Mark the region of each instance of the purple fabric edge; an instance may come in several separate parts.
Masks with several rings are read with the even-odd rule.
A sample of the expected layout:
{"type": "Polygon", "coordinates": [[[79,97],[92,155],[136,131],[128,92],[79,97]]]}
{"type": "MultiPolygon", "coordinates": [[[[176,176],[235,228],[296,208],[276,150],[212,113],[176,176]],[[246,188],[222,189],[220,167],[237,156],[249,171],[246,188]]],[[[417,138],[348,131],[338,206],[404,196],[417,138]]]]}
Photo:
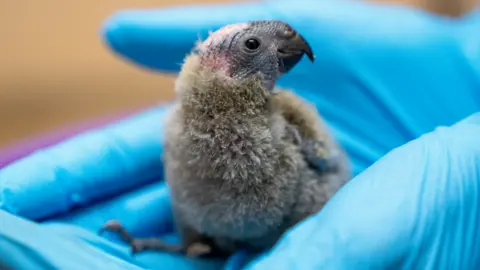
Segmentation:
{"type": "Polygon", "coordinates": [[[30,154],[38,149],[48,147],[75,135],[88,130],[97,128],[122,119],[138,112],[140,110],[131,110],[111,115],[103,116],[85,121],[78,122],[72,125],[67,125],[53,131],[42,133],[33,137],[24,139],[9,146],[0,149],[0,169],[17,160],[30,154]]]}

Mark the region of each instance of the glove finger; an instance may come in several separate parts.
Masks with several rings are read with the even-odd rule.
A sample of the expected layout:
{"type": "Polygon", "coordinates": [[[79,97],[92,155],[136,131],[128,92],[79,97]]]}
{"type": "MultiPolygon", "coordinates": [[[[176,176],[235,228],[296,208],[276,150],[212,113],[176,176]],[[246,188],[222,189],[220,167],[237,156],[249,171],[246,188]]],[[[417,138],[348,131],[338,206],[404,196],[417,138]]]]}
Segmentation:
{"type": "MultiPolygon", "coordinates": [[[[138,189],[117,197],[96,204],[83,209],[79,209],[66,215],[50,219],[41,223],[46,225],[51,224],[66,223],[78,226],[94,233],[97,233],[107,221],[114,219],[119,221],[126,229],[134,235],[139,237],[146,236],[158,236],[173,231],[172,217],[169,193],[168,188],[164,182],[159,182],[138,189]]],[[[105,236],[112,239],[109,234],[105,233],[105,236]]]]}
{"type": "Polygon", "coordinates": [[[155,10],[129,10],[117,12],[105,21],[102,30],[102,34],[108,46],[115,52],[123,56],[136,64],[161,71],[174,72],[178,71],[185,56],[192,48],[199,37],[205,39],[209,31],[213,31],[227,24],[251,20],[272,18],[262,2],[254,3],[238,3],[217,5],[184,6],[155,10]]]}
{"type": "Polygon", "coordinates": [[[34,135],[34,137],[28,137],[19,141],[12,145],[0,149],[0,169],[12,163],[17,160],[22,158],[39,149],[51,146],[82,132],[103,126],[110,123],[114,122],[135,114],[138,111],[127,110],[120,113],[116,112],[112,115],[108,115],[74,123],[58,129],[41,134],[34,135]]]}
{"type": "Polygon", "coordinates": [[[163,123],[162,119],[166,115],[167,107],[160,107],[101,129],[94,130],[74,137],[64,142],[37,152],[4,168],[0,172],[0,208],[17,215],[31,219],[42,219],[56,214],[63,213],[76,206],[85,206],[96,200],[123,192],[129,189],[157,181],[163,176],[161,159],[162,147],[161,131],[163,123]]]}

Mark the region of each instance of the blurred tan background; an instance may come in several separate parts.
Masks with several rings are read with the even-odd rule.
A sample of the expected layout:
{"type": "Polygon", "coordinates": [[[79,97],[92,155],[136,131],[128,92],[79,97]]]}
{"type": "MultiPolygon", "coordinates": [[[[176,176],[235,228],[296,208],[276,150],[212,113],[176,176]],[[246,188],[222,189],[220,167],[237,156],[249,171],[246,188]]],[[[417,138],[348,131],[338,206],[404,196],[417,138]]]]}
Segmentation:
{"type": "MultiPolygon", "coordinates": [[[[103,20],[116,10],[128,8],[143,8],[196,3],[204,3],[227,2],[220,0],[88,0],[75,1],[53,0],[0,0],[0,147],[11,144],[20,139],[72,123],[108,114],[146,107],[173,98],[173,79],[156,73],[151,73],[128,64],[114,56],[103,44],[99,37],[98,32],[103,20]]],[[[470,0],[371,0],[379,2],[397,2],[414,5],[437,12],[458,15],[470,9],[476,1],[470,0]]]]}

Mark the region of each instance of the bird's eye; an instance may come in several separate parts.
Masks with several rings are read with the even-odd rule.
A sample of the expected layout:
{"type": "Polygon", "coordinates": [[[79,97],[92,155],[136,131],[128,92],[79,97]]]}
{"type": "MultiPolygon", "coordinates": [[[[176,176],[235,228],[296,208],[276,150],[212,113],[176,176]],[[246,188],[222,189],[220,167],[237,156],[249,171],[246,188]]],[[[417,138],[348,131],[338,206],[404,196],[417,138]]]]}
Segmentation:
{"type": "Polygon", "coordinates": [[[252,51],[256,51],[260,47],[260,43],[257,39],[253,38],[250,38],[245,41],[245,46],[248,50],[252,51]]]}

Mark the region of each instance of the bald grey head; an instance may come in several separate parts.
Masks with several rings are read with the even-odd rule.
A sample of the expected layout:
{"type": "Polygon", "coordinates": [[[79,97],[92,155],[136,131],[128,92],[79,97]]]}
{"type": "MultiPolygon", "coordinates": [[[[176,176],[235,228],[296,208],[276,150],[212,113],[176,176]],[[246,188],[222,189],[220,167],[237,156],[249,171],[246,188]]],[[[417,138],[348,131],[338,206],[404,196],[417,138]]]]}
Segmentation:
{"type": "Polygon", "coordinates": [[[261,75],[267,88],[272,90],[279,76],[291,70],[302,58],[306,54],[312,63],[315,57],[309,44],[302,36],[289,25],[280,21],[253,21],[251,22],[234,24],[226,26],[212,33],[205,41],[198,45],[197,49],[203,67],[208,68],[216,72],[220,72],[229,77],[236,79],[242,79],[257,75],[261,75]]]}

